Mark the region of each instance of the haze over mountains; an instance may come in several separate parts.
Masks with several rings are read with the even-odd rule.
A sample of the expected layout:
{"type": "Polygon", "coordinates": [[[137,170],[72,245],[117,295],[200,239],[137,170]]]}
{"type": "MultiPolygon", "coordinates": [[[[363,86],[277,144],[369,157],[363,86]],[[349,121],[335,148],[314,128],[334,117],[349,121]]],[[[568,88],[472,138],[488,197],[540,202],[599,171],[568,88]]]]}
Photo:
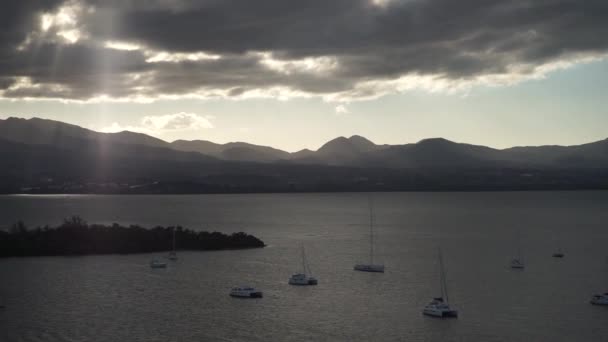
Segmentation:
{"type": "Polygon", "coordinates": [[[55,186],[72,182],[81,186],[86,182],[128,184],[130,190],[135,185],[164,182],[195,184],[220,191],[231,187],[241,189],[244,183],[252,192],[261,184],[270,191],[295,190],[314,190],[315,186],[333,184],[370,184],[370,177],[376,177],[372,184],[385,186],[388,179],[399,186],[394,190],[411,187],[424,189],[428,182],[439,189],[445,184],[458,188],[458,177],[462,178],[462,185],[467,189],[472,183],[482,187],[488,184],[508,185],[531,181],[520,177],[559,174],[559,179],[544,179],[541,183],[562,184],[565,176],[568,184],[579,184],[582,176],[588,186],[597,187],[607,182],[603,176],[608,167],[608,139],[583,145],[566,146],[515,147],[501,150],[482,146],[456,143],[442,138],[426,139],[416,143],[399,145],[378,145],[361,136],[339,137],[328,142],[315,151],[307,150],[291,153],[274,148],[241,142],[222,144],[201,140],[192,141],[178,140],[170,143],[144,134],[130,132],[102,133],[65,123],[35,118],[31,119],[10,118],[0,121],[0,162],[3,188],[15,191],[15,183],[21,188],[39,188],[41,179],[50,179],[55,186]],[[594,174],[594,181],[589,183],[589,174],[594,174]],[[512,178],[514,173],[520,175],[516,182],[512,178]]]}

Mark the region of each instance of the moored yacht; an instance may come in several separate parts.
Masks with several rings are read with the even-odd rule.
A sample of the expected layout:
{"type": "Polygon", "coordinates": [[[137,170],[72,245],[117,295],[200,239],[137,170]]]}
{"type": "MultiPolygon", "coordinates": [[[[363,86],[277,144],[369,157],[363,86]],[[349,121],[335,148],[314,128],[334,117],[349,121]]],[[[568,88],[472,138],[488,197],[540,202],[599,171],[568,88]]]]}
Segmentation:
{"type": "Polygon", "coordinates": [[[510,267],[514,269],[523,269],[526,267],[525,266],[521,251],[521,248],[518,248],[518,250],[517,257],[516,257],[511,260],[510,267]]]}
{"type": "Polygon", "coordinates": [[[171,251],[168,256],[168,259],[174,261],[178,260],[178,257],[176,253],[177,252],[171,251]]]}
{"type": "Polygon", "coordinates": [[[439,250],[438,253],[440,273],[440,287],[441,297],[435,297],[430,303],[426,305],[422,311],[424,315],[443,318],[454,317],[458,317],[458,312],[456,309],[452,309],[449,304],[447,285],[443,264],[443,260],[441,250],[439,250]]]}
{"type": "Polygon", "coordinates": [[[153,268],[165,268],[167,267],[167,263],[157,258],[154,258],[150,263],[150,267],[153,268]]]}
{"type": "Polygon", "coordinates": [[[358,264],[354,266],[354,270],[358,271],[369,272],[376,272],[383,273],[384,271],[384,265],[378,264],[358,264]]]}
{"type": "Polygon", "coordinates": [[[598,305],[608,305],[608,292],[607,292],[603,294],[597,294],[593,296],[592,297],[590,301],[591,304],[598,305]]]}
{"type": "Polygon", "coordinates": [[[445,303],[442,297],[437,297],[432,300],[429,304],[427,304],[423,310],[423,314],[430,316],[437,317],[445,318],[452,317],[457,317],[458,315],[457,310],[451,309],[448,303],[445,303]]]}
{"type": "Polygon", "coordinates": [[[244,287],[238,287],[232,288],[230,292],[230,296],[234,297],[243,298],[262,298],[264,294],[260,291],[259,291],[252,287],[246,286],[242,286],[244,287]]]}
{"type": "Polygon", "coordinates": [[[369,237],[370,235],[370,262],[365,264],[356,264],[353,269],[357,271],[367,272],[371,272],[384,273],[385,268],[383,264],[374,264],[374,234],[373,227],[374,221],[373,208],[373,204],[371,198],[369,199],[370,219],[369,225],[370,227],[370,232],[369,237]]]}
{"type": "Polygon", "coordinates": [[[317,285],[319,281],[315,278],[311,276],[306,275],[306,274],[299,273],[291,276],[288,283],[291,285],[317,285]]]}
{"type": "Polygon", "coordinates": [[[305,250],[302,244],[301,250],[302,248],[302,273],[298,273],[291,276],[288,282],[291,285],[318,285],[318,280],[314,277],[313,277],[306,259],[305,250]]]}
{"type": "Polygon", "coordinates": [[[525,266],[522,259],[517,258],[513,258],[515,259],[512,259],[510,264],[511,268],[516,269],[524,269],[525,267],[525,266]]]}

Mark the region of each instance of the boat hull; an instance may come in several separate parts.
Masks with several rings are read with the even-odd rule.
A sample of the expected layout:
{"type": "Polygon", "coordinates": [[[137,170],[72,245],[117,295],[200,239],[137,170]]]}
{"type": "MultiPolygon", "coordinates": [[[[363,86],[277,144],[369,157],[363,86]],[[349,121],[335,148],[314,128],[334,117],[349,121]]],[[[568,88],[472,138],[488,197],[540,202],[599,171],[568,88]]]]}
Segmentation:
{"type": "Polygon", "coordinates": [[[591,304],[595,305],[604,306],[608,306],[608,296],[604,295],[605,296],[594,296],[590,301],[591,304]]]}
{"type": "Polygon", "coordinates": [[[384,265],[363,264],[362,264],[361,264],[353,266],[355,271],[367,272],[384,273],[384,265]]]}
{"type": "Polygon", "coordinates": [[[289,285],[302,286],[318,285],[318,281],[316,280],[307,280],[303,281],[295,280],[289,280],[289,285]]]}
{"type": "Polygon", "coordinates": [[[424,309],[422,314],[429,316],[439,318],[457,318],[458,314],[457,310],[442,310],[424,309]]]}
{"type": "Polygon", "coordinates": [[[231,292],[230,296],[236,298],[261,298],[263,297],[263,293],[261,292],[252,292],[254,293],[244,294],[232,294],[231,292]]]}
{"type": "Polygon", "coordinates": [[[152,262],[151,264],[150,262],[150,267],[154,269],[167,268],[167,263],[159,262],[152,262]]]}
{"type": "Polygon", "coordinates": [[[521,261],[517,260],[512,260],[510,266],[513,269],[524,269],[525,267],[525,266],[521,261]]]}

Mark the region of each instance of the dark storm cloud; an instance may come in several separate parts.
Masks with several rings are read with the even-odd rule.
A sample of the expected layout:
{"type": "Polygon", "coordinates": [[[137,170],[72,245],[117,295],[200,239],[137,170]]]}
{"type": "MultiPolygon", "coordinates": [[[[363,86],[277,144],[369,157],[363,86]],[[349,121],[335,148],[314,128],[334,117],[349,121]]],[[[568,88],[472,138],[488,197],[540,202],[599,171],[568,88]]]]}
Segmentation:
{"type": "Polygon", "coordinates": [[[608,48],[608,2],[604,0],[573,1],[423,0],[333,0],[288,1],[284,0],[195,0],[68,0],[66,4],[82,6],[78,26],[87,37],[70,46],[56,41],[31,44],[21,51],[15,49],[35,29],[40,13],[54,11],[57,2],[23,0],[17,5],[2,5],[0,43],[0,89],[20,77],[28,77],[38,86],[36,90],[11,87],[3,96],[21,96],[28,91],[34,96],[85,98],[104,93],[113,96],[173,94],[218,91],[229,96],[239,96],[249,91],[279,88],[316,95],[351,93],[373,96],[374,90],[352,92],[361,82],[388,81],[407,75],[431,75],[447,80],[471,80],[488,74],[508,76],[513,66],[518,66],[519,72],[532,72],[535,66],[570,58],[603,54],[608,48]],[[184,53],[202,52],[222,58],[212,59],[146,62],[152,52],[184,53]],[[137,51],[121,51],[102,48],[105,41],[134,42],[143,48],[137,51]],[[269,56],[255,52],[271,52],[273,61],[268,61],[269,56]],[[46,87],[52,84],[65,86],[46,87]]]}
{"type": "Polygon", "coordinates": [[[16,1],[3,1],[0,7],[0,54],[6,55],[9,49],[14,48],[20,44],[26,37],[33,27],[38,24],[38,14],[54,9],[63,0],[18,0],[16,1]]]}

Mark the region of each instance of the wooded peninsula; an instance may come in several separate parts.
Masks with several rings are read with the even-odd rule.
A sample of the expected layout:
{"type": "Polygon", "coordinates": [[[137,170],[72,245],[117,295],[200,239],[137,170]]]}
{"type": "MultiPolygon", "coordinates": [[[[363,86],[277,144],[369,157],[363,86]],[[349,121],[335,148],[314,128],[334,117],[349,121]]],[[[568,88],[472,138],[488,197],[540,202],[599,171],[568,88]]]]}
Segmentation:
{"type": "Polygon", "coordinates": [[[178,226],[172,227],[165,227],[159,226],[149,229],[137,225],[123,226],[116,223],[111,225],[89,224],[77,215],[64,220],[62,224],[56,227],[47,226],[30,229],[21,221],[16,223],[7,231],[0,231],[0,257],[78,255],[147,253],[167,251],[172,250],[173,235],[175,231],[176,250],[197,250],[202,251],[213,250],[260,248],[265,247],[264,242],[254,236],[242,232],[234,233],[230,235],[218,232],[195,231],[178,226]]]}

